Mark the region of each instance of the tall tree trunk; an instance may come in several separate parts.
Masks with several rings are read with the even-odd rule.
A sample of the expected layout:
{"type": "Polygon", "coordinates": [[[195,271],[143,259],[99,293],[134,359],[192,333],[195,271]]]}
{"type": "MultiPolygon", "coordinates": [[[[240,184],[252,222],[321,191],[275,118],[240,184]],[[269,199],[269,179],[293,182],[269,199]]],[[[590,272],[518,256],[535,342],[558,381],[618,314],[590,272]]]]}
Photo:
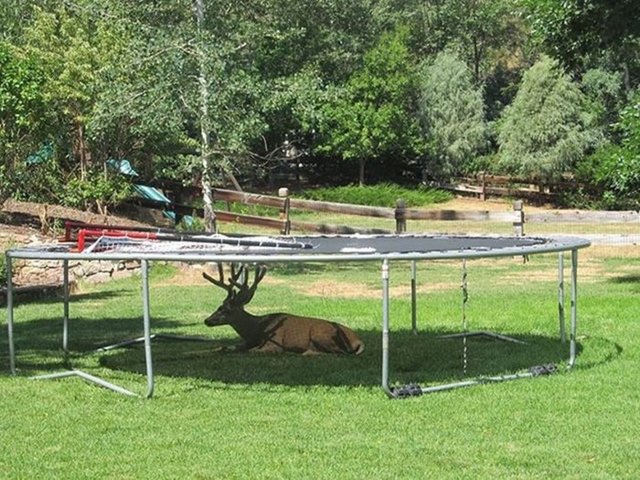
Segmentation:
{"type": "Polygon", "coordinates": [[[204,207],[204,215],[205,227],[208,232],[216,232],[216,220],[213,208],[213,198],[211,180],[211,163],[210,124],[208,114],[208,107],[209,91],[204,68],[204,53],[202,49],[202,31],[204,23],[204,0],[196,0],[195,7],[198,36],[197,49],[197,54],[199,65],[199,71],[198,80],[200,92],[200,123],[201,145],[201,159],[203,171],[202,180],[202,187],[204,207]]]}
{"type": "Polygon", "coordinates": [[[623,72],[623,79],[624,83],[625,93],[629,94],[630,93],[632,89],[630,75],[629,66],[627,62],[623,62],[622,64],[623,72]]]}
{"type": "Polygon", "coordinates": [[[85,180],[86,178],[90,160],[90,153],[87,147],[84,132],[84,125],[77,121],[74,126],[75,132],[74,131],[73,150],[73,155],[77,162],[79,163],[81,175],[81,179],[85,180]]]}
{"type": "Polygon", "coordinates": [[[366,160],[361,158],[360,160],[359,158],[359,169],[358,176],[359,186],[364,186],[365,182],[365,166],[366,160]]]}

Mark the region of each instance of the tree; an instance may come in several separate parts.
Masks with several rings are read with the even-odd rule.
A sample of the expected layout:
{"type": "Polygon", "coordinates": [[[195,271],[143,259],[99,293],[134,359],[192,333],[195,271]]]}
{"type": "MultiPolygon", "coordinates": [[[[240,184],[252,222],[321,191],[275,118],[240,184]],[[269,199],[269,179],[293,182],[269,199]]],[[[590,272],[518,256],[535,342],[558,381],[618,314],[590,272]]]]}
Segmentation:
{"type": "Polygon", "coordinates": [[[471,70],[454,54],[446,51],[439,54],[432,63],[423,66],[419,81],[420,100],[419,102],[422,124],[429,142],[429,150],[425,173],[432,178],[436,178],[458,173],[465,162],[480,153],[487,145],[487,128],[484,118],[484,107],[482,91],[474,85],[471,70]]]}
{"type": "Polygon", "coordinates": [[[121,47],[120,40],[108,22],[93,18],[89,11],[79,7],[75,8],[62,5],[50,9],[36,8],[34,20],[25,32],[26,50],[37,59],[47,78],[47,82],[43,86],[43,95],[48,105],[58,117],[57,122],[60,126],[60,132],[68,141],[68,147],[80,170],[81,179],[85,179],[92,163],[92,152],[88,141],[86,127],[94,106],[101,69],[112,62],[112,56],[117,54],[121,47]]]}
{"type": "Polygon", "coordinates": [[[5,43],[0,42],[0,168],[13,169],[16,163],[41,146],[46,138],[43,119],[46,111],[42,94],[42,89],[45,79],[43,72],[38,66],[34,58],[27,56],[21,56],[16,49],[5,43]]]}
{"type": "Polygon", "coordinates": [[[587,70],[582,77],[580,84],[581,89],[584,93],[589,103],[589,109],[593,116],[596,124],[609,136],[613,136],[617,135],[613,126],[617,122],[620,111],[625,101],[625,96],[623,90],[623,83],[622,74],[618,72],[613,72],[600,68],[587,70]]]}
{"type": "Polygon", "coordinates": [[[529,13],[528,17],[534,32],[547,52],[573,72],[580,74],[589,68],[602,67],[622,72],[626,89],[629,93],[640,81],[640,9],[640,3],[635,0],[620,0],[616,1],[598,0],[564,1],[556,0],[523,0],[523,4],[527,7],[529,13]]]}
{"type": "Polygon", "coordinates": [[[447,49],[455,51],[460,59],[464,60],[471,70],[475,81],[481,82],[491,75],[496,66],[508,57],[511,64],[518,63],[522,47],[525,42],[526,33],[516,9],[515,0],[447,0],[435,2],[421,2],[415,6],[414,19],[414,37],[415,47],[422,55],[433,56],[447,49]]]}
{"type": "Polygon", "coordinates": [[[580,181],[592,186],[600,196],[598,203],[606,208],[631,209],[640,209],[640,92],[636,92],[632,97],[627,106],[622,110],[618,121],[615,126],[620,136],[620,141],[604,145],[596,152],[578,164],[577,175],[580,181]]]}
{"type": "Polygon", "coordinates": [[[498,127],[499,153],[501,166],[510,173],[532,178],[551,179],[574,167],[577,161],[597,145],[601,138],[600,134],[592,125],[593,119],[587,111],[586,98],[579,88],[560,68],[558,62],[547,57],[543,57],[526,72],[514,101],[505,111],[498,127]]]}
{"type": "Polygon", "coordinates": [[[405,156],[417,155],[420,150],[419,128],[414,111],[413,101],[414,81],[411,62],[406,44],[407,29],[400,28],[391,33],[383,34],[377,46],[365,55],[363,67],[352,75],[344,87],[336,92],[335,100],[329,103],[324,110],[324,124],[321,133],[324,138],[320,150],[338,155],[347,162],[354,161],[358,163],[358,181],[361,186],[365,183],[365,167],[368,160],[396,153],[405,156]]]}

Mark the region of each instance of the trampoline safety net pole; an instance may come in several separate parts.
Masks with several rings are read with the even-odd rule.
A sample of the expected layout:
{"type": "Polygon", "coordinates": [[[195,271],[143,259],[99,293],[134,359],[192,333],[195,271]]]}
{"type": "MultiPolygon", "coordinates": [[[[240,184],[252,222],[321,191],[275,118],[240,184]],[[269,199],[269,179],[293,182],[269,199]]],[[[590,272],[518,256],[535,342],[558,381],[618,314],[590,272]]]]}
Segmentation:
{"type": "Polygon", "coordinates": [[[571,314],[570,337],[570,350],[569,369],[574,366],[576,358],[576,341],[577,319],[577,279],[578,257],[578,252],[576,248],[571,251],[571,314]]]}
{"type": "Polygon", "coordinates": [[[6,302],[7,314],[7,330],[9,349],[10,370],[12,375],[16,375],[16,363],[14,342],[13,333],[13,322],[14,318],[13,305],[12,260],[8,253],[5,257],[5,264],[7,280],[6,302]]]}
{"type": "Polygon", "coordinates": [[[69,260],[65,259],[63,262],[63,337],[62,341],[63,345],[63,351],[66,356],[69,352],[68,344],[69,336],[69,260]]]}
{"type": "Polygon", "coordinates": [[[381,385],[386,394],[390,397],[394,397],[389,387],[389,264],[388,259],[384,259],[382,265],[382,341],[382,373],[381,385]]]}
{"type": "Polygon", "coordinates": [[[564,285],[564,253],[560,252],[558,255],[558,316],[560,336],[561,341],[564,345],[566,342],[565,309],[564,300],[565,296],[564,285]]]}
{"type": "Polygon", "coordinates": [[[142,261],[142,285],[143,307],[144,346],[147,381],[147,388],[146,397],[151,399],[154,389],[154,382],[152,362],[151,347],[150,318],[149,295],[149,289],[148,272],[149,274],[148,260],[144,259],[142,261]]]}
{"type": "Polygon", "coordinates": [[[417,315],[416,306],[417,302],[416,283],[416,262],[414,259],[411,263],[411,308],[412,330],[414,335],[417,335],[417,315]]]}

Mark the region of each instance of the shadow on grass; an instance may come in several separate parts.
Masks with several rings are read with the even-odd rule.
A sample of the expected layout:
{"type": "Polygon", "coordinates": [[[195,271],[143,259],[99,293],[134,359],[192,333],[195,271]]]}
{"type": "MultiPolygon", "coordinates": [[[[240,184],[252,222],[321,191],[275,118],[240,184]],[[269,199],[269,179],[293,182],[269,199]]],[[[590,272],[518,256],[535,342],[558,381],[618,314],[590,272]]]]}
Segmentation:
{"type": "MultiPolygon", "coordinates": [[[[140,337],[143,333],[143,323],[142,316],[126,318],[108,318],[90,319],[81,317],[69,319],[69,347],[72,356],[81,356],[100,347],[116,342],[122,339],[140,337]]],[[[14,342],[18,352],[26,349],[34,352],[43,351],[54,352],[61,349],[63,323],[61,319],[40,319],[27,322],[15,322],[14,327],[14,342]]],[[[153,322],[153,327],[159,330],[175,329],[188,326],[183,322],[154,317],[153,322]]]]}
{"type": "MultiPolygon", "coordinates": [[[[208,343],[176,342],[160,341],[154,347],[154,371],[159,375],[182,378],[192,378],[228,384],[265,384],[295,386],[308,386],[319,385],[330,386],[379,385],[381,376],[381,335],[379,331],[357,331],[367,346],[365,351],[361,356],[329,355],[308,357],[292,354],[273,354],[222,352],[215,350],[220,346],[232,346],[235,342],[230,340],[208,343]]],[[[568,356],[568,347],[554,338],[531,335],[518,337],[525,345],[478,337],[467,339],[467,372],[463,373],[463,344],[461,339],[438,339],[437,335],[453,333],[449,331],[427,331],[415,336],[411,331],[392,332],[390,345],[391,383],[421,382],[436,383],[470,377],[501,374],[525,370],[534,365],[564,362],[568,356]]],[[[113,369],[144,374],[145,368],[142,347],[136,347],[100,356],[100,365],[113,369]]]]}
{"type": "MultiPolygon", "coordinates": [[[[235,339],[214,339],[204,342],[172,341],[157,338],[153,343],[153,364],[156,375],[178,378],[190,378],[233,385],[262,384],[297,386],[323,385],[328,386],[379,386],[381,375],[381,332],[377,330],[356,330],[367,346],[361,356],[338,355],[304,356],[293,354],[267,354],[225,351],[219,351],[219,347],[232,347],[239,342],[235,339]]],[[[523,345],[484,337],[468,337],[466,343],[467,369],[464,373],[464,347],[462,339],[439,339],[438,336],[458,332],[443,330],[424,330],[415,335],[409,330],[392,331],[390,335],[390,376],[392,384],[418,382],[424,385],[476,377],[498,375],[526,370],[533,366],[551,363],[564,364],[568,358],[568,344],[563,344],[555,337],[500,332],[527,343],[523,345]]],[[[70,323],[70,355],[65,359],[61,352],[62,320],[44,319],[15,323],[14,335],[20,370],[27,374],[31,371],[53,371],[76,364],[98,364],[109,369],[146,375],[142,344],[105,352],[94,352],[99,347],[129,338],[142,336],[142,318],[136,316],[127,318],[71,318],[70,323]]],[[[581,369],[613,361],[622,351],[621,347],[605,339],[590,338],[589,342],[603,354],[588,364],[577,361],[581,369]]],[[[185,328],[200,325],[155,316],[151,324],[155,333],[184,334],[185,328]]],[[[578,343],[578,353],[582,352],[582,345],[578,343]]]]}
{"type": "MultiPolygon", "coordinates": [[[[60,305],[61,309],[63,295],[61,287],[58,292],[51,289],[47,289],[40,292],[16,293],[14,296],[14,305],[51,305],[49,304],[60,305]]],[[[131,294],[131,290],[121,289],[116,290],[100,291],[81,293],[73,293],[70,300],[72,303],[84,301],[88,301],[105,300],[113,298],[122,298],[122,295],[131,294]]],[[[0,306],[6,307],[6,296],[3,295],[0,299],[0,306]]]]}
{"type": "Polygon", "coordinates": [[[636,284],[640,285],[640,275],[639,275],[629,274],[631,275],[626,275],[616,276],[609,279],[609,281],[618,284],[636,284]]]}

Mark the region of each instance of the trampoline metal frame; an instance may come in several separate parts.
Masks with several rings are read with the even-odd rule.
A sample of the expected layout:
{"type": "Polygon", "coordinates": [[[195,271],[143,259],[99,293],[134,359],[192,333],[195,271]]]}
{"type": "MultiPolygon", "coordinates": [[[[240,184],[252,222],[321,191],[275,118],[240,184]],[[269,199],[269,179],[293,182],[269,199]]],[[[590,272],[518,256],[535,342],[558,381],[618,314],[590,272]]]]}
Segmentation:
{"type": "MultiPolygon", "coordinates": [[[[88,253],[22,248],[7,250],[5,254],[7,275],[6,301],[7,311],[7,328],[10,370],[12,375],[17,375],[16,356],[14,333],[14,289],[12,281],[12,260],[60,260],[63,264],[63,308],[62,349],[66,357],[69,352],[69,260],[109,260],[113,261],[134,260],[141,262],[142,303],[142,322],[143,336],[134,341],[144,343],[144,353],[147,384],[144,396],[149,399],[153,396],[155,385],[152,356],[152,339],[166,335],[151,334],[151,320],[149,294],[149,261],[204,262],[258,264],[301,262],[352,262],[381,261],[382,293],[382,331],[381,388],[391,398],[397,398],[398,394],[390,384],[389,378],[390,364],[389,352],[390,332],[390,298],[389,294],[390,268],[391,261],[411,261],[411,323],[414,334],[418,334],[416,307],[417,302],[416,260],[445,260],[516,256],[558,252],[558,312],[561,342],[566,343],[564,293],[564,252],[571,251],[571,291],[568,370],[575,365],[576,357],[578,249],[588,247],[591,243],[584,239],[567,237],[562,239],[551,239],[543,245],[502,248],[498,250],[463,250],[398,253],[323,254],[299,253],[274,254],[254,253],[237,254],[209,252],[205,253],[88,253]]],[[[485,377],[423,388],[419,387],[419,393],[429,393],[480,384],[533,377],[534,373],[526,372],[513,374],[485,377]]],[[[50,379],[76,376],[121,394],[132,396],[140,395],[100,378],[77,369],[70,369],[61,372],[30,377],[36,379],[50,379]]]]}

